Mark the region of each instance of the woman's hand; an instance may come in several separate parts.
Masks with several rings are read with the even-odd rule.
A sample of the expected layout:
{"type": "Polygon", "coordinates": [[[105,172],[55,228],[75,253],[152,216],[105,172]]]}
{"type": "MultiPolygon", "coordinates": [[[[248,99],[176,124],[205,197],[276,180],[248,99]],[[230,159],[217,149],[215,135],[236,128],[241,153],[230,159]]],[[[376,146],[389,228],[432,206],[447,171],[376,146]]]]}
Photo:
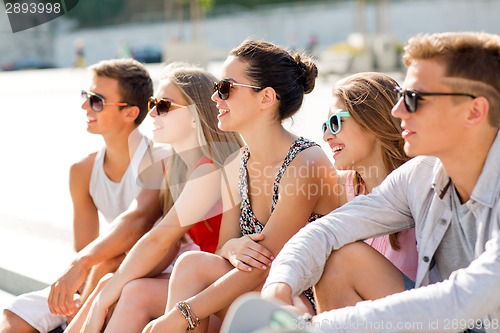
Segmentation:
{"type": "Polygon", "coordinates": [[[101,295],[98,295],[92,304],[91,308],[81,329],[81,333],[100,333],[105,321],[107,313],[108,308],[104,304],[100,303],[99,299],[101,295]]]}
{"type": "Polygon", "coordinates": [[[228,240],[222,247],[220,251],[220,255],[230,261],[231,264],[236,268],[242,271],[250,271],[254,268],[264,270],[268,268],[275,256],[265,247],[259,244],[258,242],[263,240],[265,236],[262,234],[253,234],[251,235],[246,235],[241,237],[228,240]]]}
{"type": "Polygon", "coordinates": [[[142,333],[161,333],[165,332],[178,333],[186,333],[188,325],[186,320],[179,311],[174,308],[165,314],[158,318],[148,323],[144,329],[143,329],[142,333]]]}
{"type": "Polygon", "coordinates": [[[84,323],[82,327],[81,332],[86,333],[100,333],[105,323],[108,312],[117,300],[111,295],[106,291],[110,291],[109,290],[107,285],[96,297],[93,301],[91,307],[84,323]]]}

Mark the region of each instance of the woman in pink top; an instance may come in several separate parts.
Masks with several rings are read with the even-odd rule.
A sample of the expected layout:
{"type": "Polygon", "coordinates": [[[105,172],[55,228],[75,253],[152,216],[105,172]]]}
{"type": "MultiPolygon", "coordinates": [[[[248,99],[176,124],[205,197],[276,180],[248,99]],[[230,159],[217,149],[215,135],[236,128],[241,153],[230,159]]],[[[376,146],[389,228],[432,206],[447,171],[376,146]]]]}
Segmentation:
{"type": "MultiPolygon", "coordinates": [[[[387,175],[409,159],[403,149],[404,141],[401,135],[400,120],[391,116],[391,109],[397,102],[396,88],[397,82],[385,74],[372,72],[355,74],[338,81],[333,90],[333,100],[328,119],[323,125],[323,138],[329,145],[333,153],[334,165],[341,177],[340,184],[346,184],[340,193],[344,203],[353,200],[356,196],[369,193],[384,180],[387,175]]],[[[410,279],[415,280],[417,265],[415,230],[411,229],[396,234],[386,235],[364,241],[382,254],[410,279]]],[[[320,311],[324,311],[330,308],[351,305],[358,301],[355,296],[343,294],[341,280],[342,272],[335,272],[335,261],[331,261],[333,265],[327,266],[328,272],[323,274],[332,277],[329,284],[317,284],[315,288],[339,288],[339,300],[318,300],[320,311]]],[[[374,271],[384,263],[385,259],[380,256],[374,255],[362,265],[372,265],[374,271]]],[[[392,288],[392,282],[387,281],[386,285],[381,284],[379,290],[382,295],[392,288]]],[[[368,258],[351,252],[346,258],[340,249],[337,254],[344,256],[338,260],[348,258],[368,258]]],[[[366,246],[358,246],[359,251],[369,251],[366,246]]],[[[367,275],[367,283],[377,283],[367,275]]]]}

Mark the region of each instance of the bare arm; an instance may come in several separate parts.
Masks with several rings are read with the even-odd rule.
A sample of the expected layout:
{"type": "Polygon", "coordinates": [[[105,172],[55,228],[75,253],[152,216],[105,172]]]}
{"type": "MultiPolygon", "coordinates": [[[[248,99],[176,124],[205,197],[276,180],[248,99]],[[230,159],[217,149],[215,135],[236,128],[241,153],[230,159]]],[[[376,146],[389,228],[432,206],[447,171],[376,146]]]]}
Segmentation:
{"type": "Polygon", "coordinates": [[[76,258],[64,274],[55,282],[51,286],[51,291],[49,297],[49,307],[52,313],[66,316],[71,315],[74,311],[73,295],[80,287],[86,278],[90,268],[96,264],[116,257],[124,253],[130,249],[141,236],[149,230],[161,215],[161,207],[158,198],[159,194],[159,190],[142,190],[126,212],[121,214],[113,223],[108,233],[100,236],[89,244],[77,254],[76,258]]]}
{"type": "Polygon", "coordinates": [[[220,250],[227,241],[234,238],[238,238],[242,236],[241,231],[237,222],[239,218],[241,198],[238,187],[239,175],[239,165],[241,158],[241,152],[224,167],[224,174],[221,178],[221,192],[223,207],[223,215],[219,237],[218,245],[216,254],[220,254],[220,250]]]}
{"type": "Polygon", "coordinates": [[[89,193],[89,187],[92,169],[96,154],[95,153],[90,155],[83,160],[71,166],[69,178],[70,192],[73,205],[73,228],[74,248],[77,253],[99,236],[99,221],[97,209],[89,193]]]}
{"type": "Polygon", "coordinates": [[[162,221],[149,232],[141,238],[128,254],[120,267],[94,302],[91,313],[87,318],[85,329],[89,332],[99,332],[105,317],[107,309],[119,299],[123,287],[130,281],[147,275],[162,258],[170,251],[178,251],[177,243],[192,225],[204,219],[220,198],[220,173],[209,164],[205,164],[195,169],[174,206],[167,214],[162,221]],[[186,211],[190,214],[178,214],[186,211]]]}
{"type": "Polygon", "coordinates": [[[263,267],[269,265],[273,258],[272,253],[258,242],[264,239],[265,235],[261,234],[242,236],[241,230],[238,222],[240,215],[240,210],[241,198],[238,187],[239,177],[239,169],[241,158],[241,153],[232,155],[224,168],[225,173],[221,180],[221,187],[224,211],[220,232],[218,247],[216,253],[222,257],[227,259],[234,267],[246,271],[251,270],[253,267],[263,269],[263,267]]]}
{"type": "MultiPolygon", "coordinates": [[[[312,212],[320,214],[326,214],[338,206],[338,198],[333,195],[322,195],[322,191],[313,191],[311,185],[321,190],[322,186],[334,188],[337,184],[336,173],[327,158],[321,151],[318,155],[318,149],[313,148],[302,152],[291,164],[300,167],[309,168],[305,178],[296,178],[286,172],[280,184],[280,196],[276,208],[263,229],[264,239],[259,243],[268,249],[276,256],[283,246],[298,230],[304,226],[312,212]],[[322,174],[317,170],[329,170],[329,177],[323,178],[318,175],[322,174]],[[315,171],[311,168],[320,168],[315,171]]],[[[247,272],[236,269],[231,270],[200,293],[186,300],[199,318],[204,318],[226,307],[239,296],[244,293],[259,288],[267,276],[269,270],[254,270],[247,272]]],[[[179,314],[177,318],[185,319],[179,314]]]]}
{"type": "MultiPolygon", "coordinates": [[[[91,176],[95,160],[96,153],[94,153],[71,166],[69,182],[70,188],[70,192],[73,205],[73,226],[74,248],[77,253],[99,236],[100,223],[99,222],[98,210],[90,194],[90,184],[91,176]]],[[[97,271],[93,271],[92,276],[86,279],[84,285],[78,288],[81,296],[80,301],[83,302],[102,276],[107,273],[115,270],[123,259],[123,255],[103,262],[97,271]]]]}

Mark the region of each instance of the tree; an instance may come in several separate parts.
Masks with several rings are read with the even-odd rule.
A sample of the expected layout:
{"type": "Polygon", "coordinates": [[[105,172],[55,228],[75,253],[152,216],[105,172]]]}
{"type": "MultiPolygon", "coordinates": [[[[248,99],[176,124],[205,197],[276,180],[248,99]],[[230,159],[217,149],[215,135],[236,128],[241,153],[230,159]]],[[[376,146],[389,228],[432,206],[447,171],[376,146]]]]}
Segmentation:
{"type": "Polygon", "coordinates": [[[212,8],[215,4],[215,0],[165,0],[165,9],[166,11],[174,5],[177,16],[177,20],[179,23],[179,29],[178,38],[183,39],[184,31],[183,33],[184,21],[184,9],[189,8],[190,17],[190,21],[192,25],[192,40],[199,40],[201,37],[201,28],[200,26],[205,17],[206,12],[212,8]]]}

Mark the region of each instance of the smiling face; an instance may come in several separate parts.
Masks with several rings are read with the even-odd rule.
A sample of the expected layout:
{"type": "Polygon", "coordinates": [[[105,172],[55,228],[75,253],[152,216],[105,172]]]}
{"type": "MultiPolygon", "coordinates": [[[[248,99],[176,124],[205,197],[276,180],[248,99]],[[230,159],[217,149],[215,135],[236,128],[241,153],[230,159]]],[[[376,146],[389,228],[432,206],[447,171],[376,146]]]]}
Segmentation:
{"type": "MultiPolygon", "coordinates": [[[[218,127],[224,131],[229,131],[240,132],[250,127],[255,116],[255,111],[258,104],[256,99],[257,93],[253,88],[235,85],[230,89],[229,96],[225,101],[219,97],[217,92],[213,92],[212,99],[217,105],[219,111],[218,120],[218,127]]],[[[237,58],[233,56],[229,56],[224,63],[222,68],[221,77],[234,83],[249,85],[254,85],[244,74],[248,65],[237,58]]]]}
{"type": "MultiPolygon", "coordinates": [[[[87,99],[82,103],[82,109],[87,110],[87,131],[91,133],[105,135],[119,131],[126,126],[130,126],[130,122],[127,122],[122,111],[119,106],[113,105],[104,105],[102,111],[98,112],[93,111],[87,99]]],[[[102,97],[106,103],[118,103],[123,101],[119,92],[119,85],[116,79],[100,76],[93,76],[88,91],[96,94],[102,97]]]]}
{"type": "MultiPolygon", "coordinates": [[[[402,98],[395,106],[392,111],[393,116],[401,119],[402,135],[405,141],[404,149],[409,156],[428,155],[440,157],[444,154],[460,149],[460,143],[463,139],[463,125],[467,112],[465,112],[473,99],[462,96],[458,97],[446,96],[426,96],[418,100],[418,106],[416,112],[408,114],[402,98]]],[[[453,92],[451,88],[443,82],[445,67],[438,62],[431,60],[414,60],[408,68],[403,88],[420,92],[453,92]]]]}
{"type": "Polygon", "coordinates": [[[187,106],[188,102],[177,86],[168,79],[161,80],[154,98],[159,99],[166,99],[180,105],[184,105],[187,107],[180,107],[173,104],[167,113],[158,117],[154,106],[149,114],[154,120],[154,126],[153,135],[155,141],[174,145],[183,144],[181,145],[192,144],[192,140],[197,141],[196,136],[196,126],[194,122],[195,118],[187,106]]]}
{"type": "MultiPolygon", "coordinates": [[[[380,159],[380,145],[373,135],[363,130],[355,121],[352,117],[341,117],[341,130],[336,134],[332,134],[328,129],[324,132],[323,137],[324,141],[327,142],[332,150],[335,168],[342,170],[352,169],[357,170],[363,168],[369,168],[377,163],[380,159]]],[[[344,112],[345,106],[335,98],[329,112],[328,117],[339,112],[344,112]]]]}

